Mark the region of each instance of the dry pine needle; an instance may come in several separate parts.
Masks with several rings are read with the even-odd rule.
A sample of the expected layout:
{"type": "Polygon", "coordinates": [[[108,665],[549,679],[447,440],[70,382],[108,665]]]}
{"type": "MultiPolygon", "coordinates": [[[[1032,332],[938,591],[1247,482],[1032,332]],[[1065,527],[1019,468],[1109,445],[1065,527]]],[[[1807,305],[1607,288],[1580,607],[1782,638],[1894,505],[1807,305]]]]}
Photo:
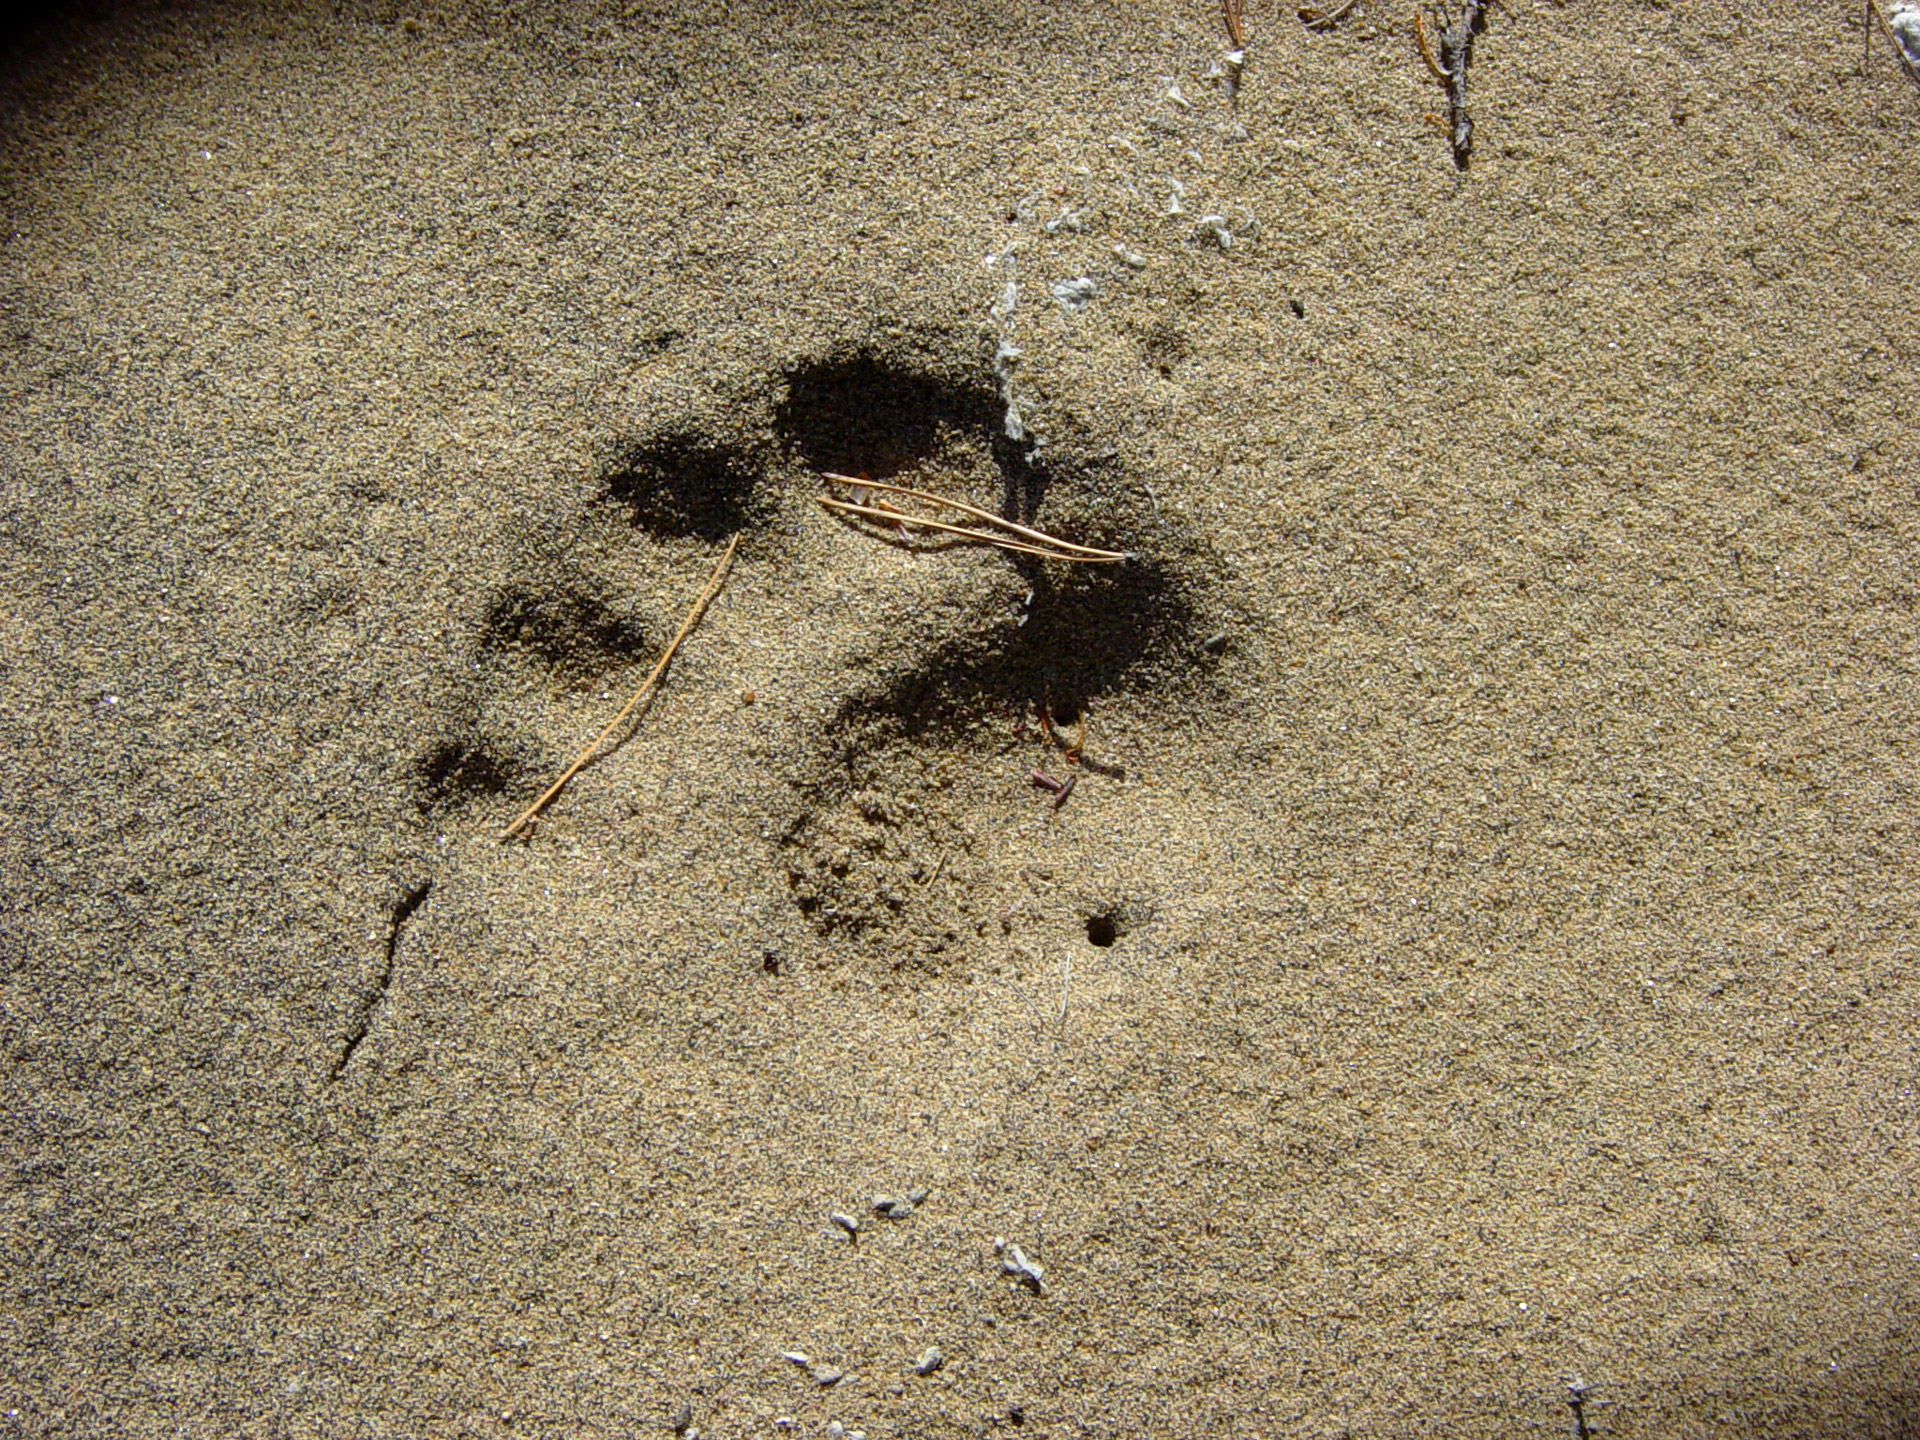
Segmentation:
{"type": "Polygon", "coordinates": [[[827,472],[822,477],[831,486],[847,486],[852,498],[844,500],[831,493],[819,496],[821,506],[834,513],[853,516],[900,529],[902,534],[931,531],[1038,557],[1081,563],[1120,563],[1134,558],[1132,554],[1076,544],[1002,518],[972,504],[917,489],[827,472]],[[902,510],[871,492],[882,492],[960,513],[992,529],[963,526],[902,510]]]}
{"type": "Polygon", "coordinates": [[[717,563],[707,584],[690,609],[682,624],[646,679],[608,725],[594,738],[541,796],[499,834],[498,840],[503,843],[524,832],[579,770],[599,753],[600,748],[658,683],[681,643],[692,630],[723,583],[740,538],[736,532],[717,563]]]}

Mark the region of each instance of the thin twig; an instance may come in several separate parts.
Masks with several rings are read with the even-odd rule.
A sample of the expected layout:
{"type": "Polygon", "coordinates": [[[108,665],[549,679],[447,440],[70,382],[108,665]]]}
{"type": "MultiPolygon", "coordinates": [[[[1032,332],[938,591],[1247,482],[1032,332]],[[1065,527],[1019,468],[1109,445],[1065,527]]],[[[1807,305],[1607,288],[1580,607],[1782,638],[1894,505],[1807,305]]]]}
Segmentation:
{"type": "Polygon", "coordinates": [[[878,481],[825,472],[822,479],[859,490],[879,490],[955,510],[1019,538],[1015,540],[898,511],[868,506],[827,496],[818,497],[825,508],[907,527],[918,526],[1048,558],[1089,563],[1119,563],[1134,558],[1131,554],[1076,544],[1002,518],[976,506],[928,492],[878,481]]]}
{"type": "Polygon", "coordinates": [[[1243,0],[1223,0],[1223,11],[1225,22],[1233,48],[1237,51],[1246,51],[1246,42],[1243,21],[1243,0]]]}
{"type": "Polygon", "coordinates": [[[1425,15],[1417,10],[1414,16],[1414,33],[1418,48],[1429,70],[1436,81],[1443,85],[1447,83],[1448,77],[1434,51],[1427,26],[1425,15]]]}
{"type": "Polygon", "coordinates": [[[603,743],[626,719],[657,684],[680,645],[698,622],[708,604],[721,586],[740,539],[736,532],[718,562],[705,588],[692,606],[679,629],[644,682],[610,723],[586,746],[566,769],[532,805],[499,834],[498,840],[503,843],[515,837],[554,799],[576,773],[594,757],[603,743]]]}

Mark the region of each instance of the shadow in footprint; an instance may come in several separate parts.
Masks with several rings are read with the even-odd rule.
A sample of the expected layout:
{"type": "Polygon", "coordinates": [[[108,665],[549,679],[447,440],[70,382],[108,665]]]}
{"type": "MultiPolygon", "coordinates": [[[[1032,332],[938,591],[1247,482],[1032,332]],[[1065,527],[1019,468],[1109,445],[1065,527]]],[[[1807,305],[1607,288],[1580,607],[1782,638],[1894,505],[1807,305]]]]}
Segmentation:
{"type": "Polygon", "coordinates": [[[416,806],[424,813],[440,813],[460,809],[479,799],[502,794],[511,787],[525,786],[534,770],[520,749],[476,734],[443,737],[417,758],[411,767],[416,806]]]}
{"type": "Polygon", "coordinates": [[[1044,499],[1044,475],[1028,463],[1023,449],[1006,439],[999,426],[1005,405],[986,378],[987,360],[978,363],[979,382],[961,381],[861,350],[796,367],[788,375],[788,396],[776,413],[776,428],[787,445],[808,469],[888,479],[931,462],[966,462],[997,475],[1003,491],[1003,512],[1014,518],[1030,518],[1044,499]]]}
{"type": "Polygon", "coordinates": [[[995,397],[991,387],[969,387],[894,364],[868,353],[858,353],[798,367],[788,374],[788,397],[776,414],[776,429],[811,469],[855,473],[865,470],[879,479],[930,458],[949,446],[956,434],[984,438],[991,424],[995,397]]]}
{"type": "Polygon", "coordinates": [[[525,653],[543,664],[562,683],[578,685],[642,657],[647,651],[647,632],[636,618],[616,612],[604,599],[577,586],[543,589],[514,585],[499,592],[485,610],[481,630],[481,645],[488,650],[525,653]]]}
{"type": "Polygon", "coordinates": [[[713,544],[724,540],[748,525],[760,470],[756,457],[739,447],[715,442],[693,432],[676,431],[624,447],[605,470],[603,503],[625,512],[629,523],[662,538],[696,538],[713,544]]]}

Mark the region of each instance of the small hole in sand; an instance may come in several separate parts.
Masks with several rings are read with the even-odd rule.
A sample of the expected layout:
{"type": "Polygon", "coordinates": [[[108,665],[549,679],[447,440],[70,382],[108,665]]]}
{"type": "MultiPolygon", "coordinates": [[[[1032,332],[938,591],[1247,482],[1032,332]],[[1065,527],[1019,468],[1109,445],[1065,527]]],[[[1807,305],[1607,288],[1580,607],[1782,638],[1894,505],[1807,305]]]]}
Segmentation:
{"type": "Polygon", "coordinates": [[[1095,915],[1087,921],[1087,938],[1091,944],[1104,948],[1112,946],[1117,939],[1118,931],[1115,917],[1111,915],[1095,915]]]}

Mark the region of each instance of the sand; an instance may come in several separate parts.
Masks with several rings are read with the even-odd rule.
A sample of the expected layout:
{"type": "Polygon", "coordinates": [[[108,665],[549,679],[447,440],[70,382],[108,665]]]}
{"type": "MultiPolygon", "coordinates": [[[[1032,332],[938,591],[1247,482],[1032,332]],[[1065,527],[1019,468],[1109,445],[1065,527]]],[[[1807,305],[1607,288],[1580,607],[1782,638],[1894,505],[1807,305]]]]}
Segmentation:
{"type": "Polygon", "coordinates": [[[0,1434],[348,1436],[996,1436],[1905,1436],[1920,1433],[1916,876],[1916,92],[1857,5],[1513,2],[1494,11],[1471,68],[1472,165],[1456,170],[1404,9],[1369,0],[1325,32],[1261,2],[1235,103],[1219,13],[1206,3],[368,4],[117,6],[20,31],[1,72],[0,873],[5,1101],[0,1434]],[[866,529],[818,507],[821,469],[895,477],[1137,559],[1085,568],[866,529]],[[733,572],[642,715],[516,845],[496,836],[640,682],[733,535],[733,572]],[[1059,807],[1030,771],[1079,779],[1059,807]]]}

